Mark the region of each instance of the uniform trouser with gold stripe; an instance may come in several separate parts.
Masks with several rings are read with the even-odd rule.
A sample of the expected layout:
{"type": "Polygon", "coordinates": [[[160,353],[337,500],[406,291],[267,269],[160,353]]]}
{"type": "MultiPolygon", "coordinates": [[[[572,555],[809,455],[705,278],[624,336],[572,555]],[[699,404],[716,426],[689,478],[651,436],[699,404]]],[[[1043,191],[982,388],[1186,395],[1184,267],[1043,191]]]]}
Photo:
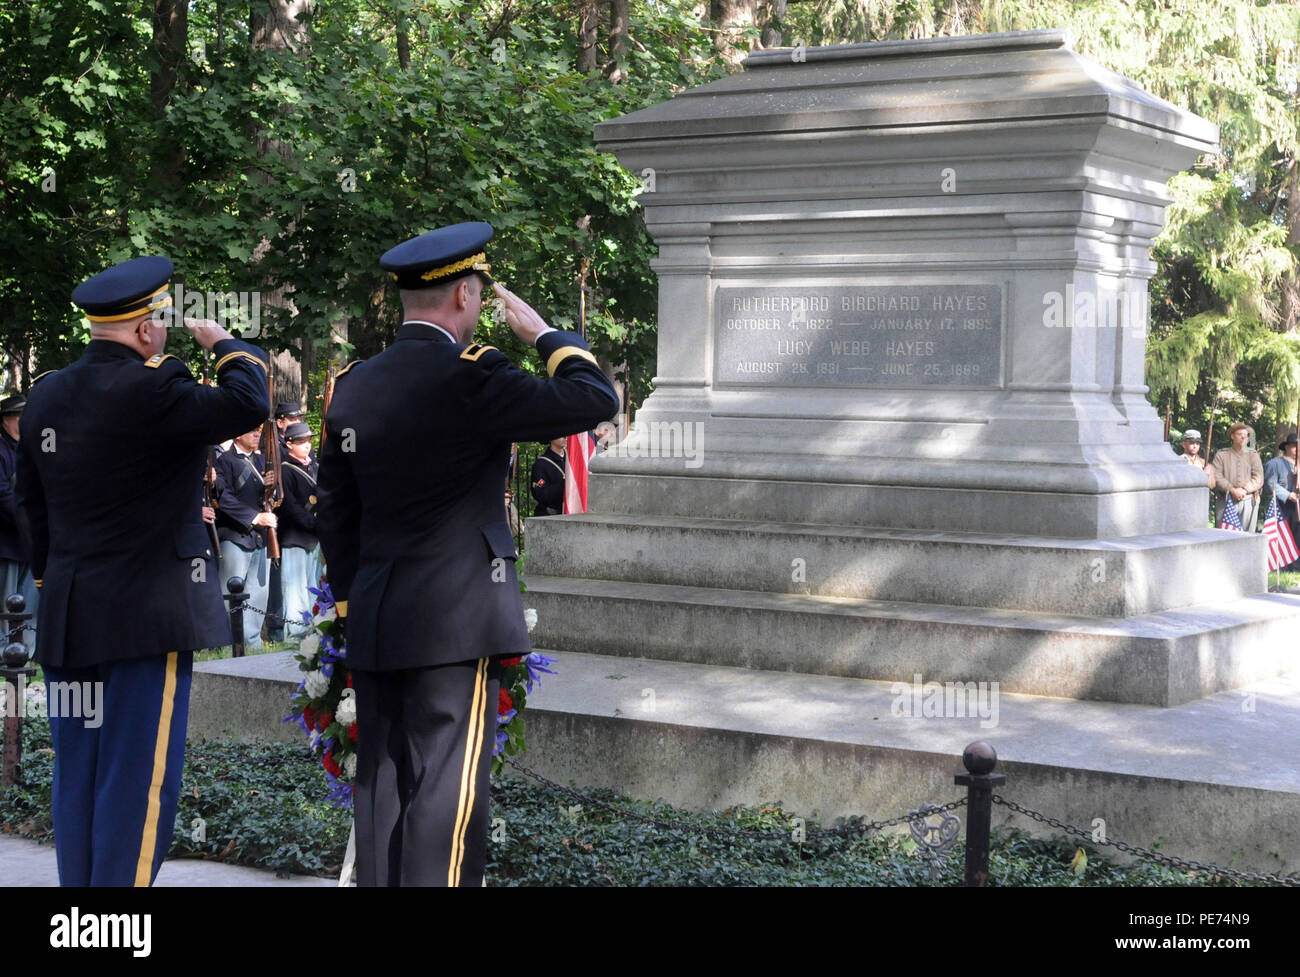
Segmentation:
{"type": "Polygon", "coordinates": [[[170,845],[177,811],[185,747],[193,652],[77,668],[44,668],[54,751],[53,818],[60,884],[67,886],[151,885],[170,845]],[[77,693],[58,683],[76,683],[77,693]],[[68,704],[80,701],[80,708],[68,710],[68,704]],[[81,715],[55,715],[67,711],[81,715]]]}
{"type": "Polygon", "coordinates": [[[382,673],[352,672],[357,702],[358,742],[354,800],[358,885],[481,885],[486,861],[491,754],[496,732],[499,669],[494,660],[481,660],[382,673]]]}

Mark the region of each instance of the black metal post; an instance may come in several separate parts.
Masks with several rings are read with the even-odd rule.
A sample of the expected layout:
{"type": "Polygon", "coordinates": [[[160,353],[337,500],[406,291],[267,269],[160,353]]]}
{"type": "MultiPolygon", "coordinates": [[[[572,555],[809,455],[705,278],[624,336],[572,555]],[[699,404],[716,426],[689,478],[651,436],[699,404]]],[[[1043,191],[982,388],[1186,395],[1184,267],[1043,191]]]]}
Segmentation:
{"type": "Polygon", "coordinates": [[[988,882],[992,798],[993,788],[1006,783],[1005,775],[993,773],[996,763],[996,750],[986,741],[976,741],[966,747],[962,760],[967,773],[955,775],[955,784],[968,787],[966,848],[965,853],[965,885],[969,887],[986,887],[988,882]]]}
{"type": "Polygon", "coordinates": [[[28,665],[30,653],[20,639],[23,628],[32,615],[25,612],[25,598],[20,594],[13,594],[6,598],[5,611],[0,617],[6,624],[7,644],[3,652],[3,665],[0,669],[6,688],[6,707],[4,719],[4,738],[3,753],[0,757],[0,791],[9,787],[21,780],[22,745],[22,722],[26,709],[26,680],[35,676],[37,669],[28,665]]]}
{"type": "Polygon", "coordinates": [[[240,577],[230,577],[227,582],[228,592],[223,595],[224,599],[229,603],[230,624],[232,636],[232,658],[244,657],[245,649],[245,639],[243,623],[244,604],[248,601],[249,595],[244,593],[245,581],[240,577]]]}

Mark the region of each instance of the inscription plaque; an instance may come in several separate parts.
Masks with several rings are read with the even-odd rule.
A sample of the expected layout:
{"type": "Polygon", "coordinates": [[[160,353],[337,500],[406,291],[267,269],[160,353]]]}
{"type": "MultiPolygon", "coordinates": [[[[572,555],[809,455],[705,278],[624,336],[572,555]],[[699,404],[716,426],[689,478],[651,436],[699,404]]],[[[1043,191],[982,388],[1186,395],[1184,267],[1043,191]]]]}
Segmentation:
{"type": "Polygon", "coordinates": [[[923,285],[742,287],[722,287],[715,294],[715,379],[718,384],[789,386],[907,386],[999,387],[1001,380],[1002,348],[1002,286],[988,284],[927,284],[923,285]]]}

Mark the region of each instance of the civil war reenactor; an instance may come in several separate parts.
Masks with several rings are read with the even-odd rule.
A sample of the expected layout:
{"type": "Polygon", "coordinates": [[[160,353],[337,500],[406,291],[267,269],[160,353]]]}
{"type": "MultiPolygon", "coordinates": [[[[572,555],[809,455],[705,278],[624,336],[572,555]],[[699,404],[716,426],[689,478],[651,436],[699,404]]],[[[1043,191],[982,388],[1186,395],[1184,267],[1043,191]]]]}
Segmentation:
{"type": "MultiPolygon", "coordinates": [[[[37,608],[37,590],[20,536],[20,529],[14,495],[20,428],[20,418],[27,401],[25,395],[15,394],[0,401],[0,532],[0,585],[3,589],[0,599],[15,593],[21,593],[26,600],[26,611],[35,615],[37,608]]],[[[22,640],[31,652],[35,650],[35,631],[29,628],[23,632],[22,640]]]]}
{"type": "Polygon", "coordinates": [[[320,549],[316,534],[317,485],[318,463],[311,455],[312,433],[307,423],[294,421],[285,430],[287,450],[282,465],[283,498],[278,511],[278,529],[281,548],[281,569],[286,639],[300,637],[309,629],[303,618],[304,611],[309,614],[314,601],[307,588],[318,587],[323,570],[320,559],[320,549]]]}
{"type": "Polygon", "coordinates": [[[501,499],[512,440],[539,440],[559,432],[588,430],[618,408],[613,389],[580,335],[552,330],[534,310],[504,287],[495,285],[506,323],[527,346],[535,345],[551,379],[546,381],[517,369],[501,351],[472,341],[491,279],[484,246],[494,234],[489,224],[474,221],[432,231],[392,248],[379,262],[399,288],[405,316],[392,347],[339,373],[325,425],[319,479],[318,531],[340,617],[346,619],[348,660],[358,707],[358,767],[353,789],[359,885],[480,885],[487,851],[488,781],[496,729],[500,659],[530,653],[515,569],[516,550],[501,499]]]}
{"type": "Polygon", "coordinates": [[[535,516],[559,515],[563,513],[565,486],[565,460],[567,437],[549,438],[546,450],[535,460],[530,473],[530,488],[536,504],[534,511],[535,516]]]}
{"type": "Polygon", "coordinates": [[[277,526],[277,514],[262,510],[266,483],[266,468],[262,453],[258,450],[261,428],[255,428],[236,437],[230,449],[216,459],[216,524],[221,547],[221,573],[224,581],[232,576],[243,578],[248,599],[242,612],[246,649],[255,650],[262,646],[261,630],[270,588],[270,562],[267,555],[267,530],[277,526]]]}
{"type": "Polygon", "coordinates": [[[44,670],[54,752],[53,820],[60,882],[65,885],[150,885],[171,843],[183,766],[193,651],[228,644],[230,635],[213,552],[197,505],[207,446],[245,430],[268,413],[265,354],[208,320],[187,319],[184,323],[202,347],[216,354],[217,387],[199,384],[180,360],[164,352],[172,304],[167,290],[174,265],[164,256],[145,256],[114,266],[80,284],[71,295],[90,323],[90,340],[77,362],[34,379],[21,421],[16,499],[30,536],[32,570],[41,588],[37,657],[44,670]],[[92,701],[100,706],[93,718],[86,706],[92,701]]]}
{"type": "MultiPolygon", "coordinates": [[[[278,641],[286,637],[286,623],[294,620],[283,603],[283,566],[281,560],[275,560],[270,563],[266,626],[268,639],[278,641]]],[[[300,404],[295,402],[279,402],[274,412],[275,434],[278,440],[279,458],[283,459],[287,456],[286,431],[290,424],[300,422],[305,418],[305,413],[300,404]]]]}

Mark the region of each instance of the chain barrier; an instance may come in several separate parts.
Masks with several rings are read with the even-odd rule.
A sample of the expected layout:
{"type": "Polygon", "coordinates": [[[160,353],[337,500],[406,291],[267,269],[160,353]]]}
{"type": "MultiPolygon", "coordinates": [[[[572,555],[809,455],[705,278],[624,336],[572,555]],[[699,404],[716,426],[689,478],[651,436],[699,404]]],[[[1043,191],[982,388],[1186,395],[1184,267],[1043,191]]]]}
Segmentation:
{"type": "Polygon", "coordinates": [[[1281,877],[1274,875],[1245,872],[1216,865],[1178,857],[1118,841],[1096,840],[1092,831],[1064,822],[1005,799],[1000,795],[994,794],[991,799],[995,805],[1002,805],[1035,821],[1049,825],[1098,845],[1112,847],[1120,851],[1186,871],[1201,871],[1241,881],[1262,882],[1291,887],[1300,886],[1300,877],[1281,877]]]}
{"type": "MultiPolygon", "coordinates": [[[[559,784],[507,756],[504,763],[530,778],[570,797],[609,811],[627,819],[638,821],[666,830],[728,838],[762,838],[788,840],[791,836],[791,829],[768,829],[701,826],[668,822],[632,811],[587,795],[574,788],[559,784]]],[[[805,829],[807,837],[850,837],[862,835],[888,827],[910,823],[918,817],[915,811],[898,817],[863,824],[849,823],[829,828],[815,827],[811,830],[805,829]]],[[[967,802],[966,797],[940,806],[927,806],[927,814],[950,811],[964,806],[967,802]]]]}
{"type": "MultiPolygon", "coordinates": [[[[1243,882],[1255,882],[1300,888],[1300,876],[1283,877],[1270,874],[1252,873],[1170,855],[1119,841],[1095,840],[1092,831],[1050,817],[994,794],[993,803],[1087,841],[1184,871],[1208,873],[1243,882]]],[[[788,839],[792,829],[769,829],[702,826],[669,822],[622,808],[551,780],[512,758],[506,757],[505,763],[523,775],[569,797],[629,819],[667,830],[714,837],[788,839]]],[[[828,828],[818,826],[804,829],[808,838],[864,836],[872,832],[917,821],[923,811],[914,811],[893,818],[865,823],[850,822],[828,828]]],[[[940,805],[923,805],[924,815],[940,814],[966,806],[968,797],[940,805]]],[[[288,623],[287,619],[246,603],[246,608],[268,619],[288,623]]],[[[188,754],[216,759],[216,755],[191,749],[188,754]]],[[[287,758],[268,758],[265,762],[271,765],[283,764],[287,758]]]]}

